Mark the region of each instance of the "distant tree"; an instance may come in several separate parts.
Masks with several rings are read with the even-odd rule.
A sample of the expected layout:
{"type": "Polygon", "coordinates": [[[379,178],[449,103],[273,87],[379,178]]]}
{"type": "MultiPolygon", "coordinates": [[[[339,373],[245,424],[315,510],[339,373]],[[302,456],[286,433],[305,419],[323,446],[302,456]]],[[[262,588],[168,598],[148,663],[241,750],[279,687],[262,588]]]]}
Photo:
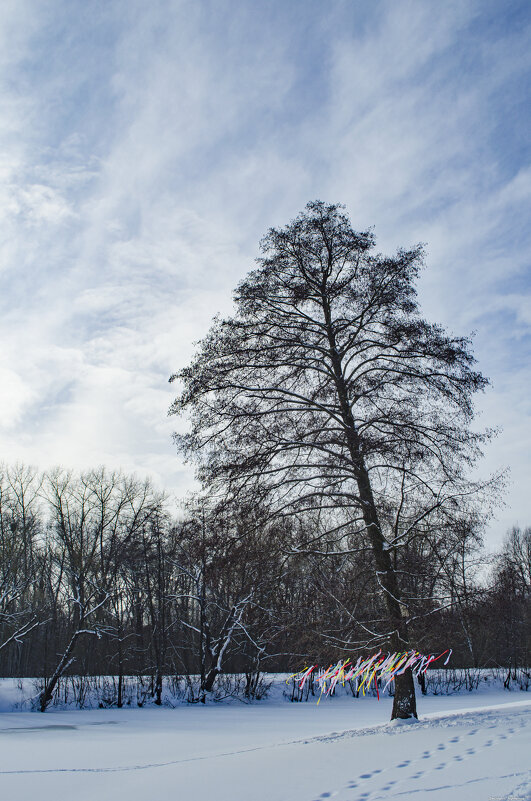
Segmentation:
{"type": "Polygon", "coordinates": [[[528,596],[531,592],[531,527],[527,527],[522,530],[519,526],[515,526],[507,533],[502,550],[498,558],[498,568],[502,570],[506,569],[510,571],[514,574],[514,580],[517,591],[521,596],[528,596]]]}
{"type": "Polygon", "coordinates": [[[38,498],[41,480],[36,471],[32,468],[21,465],[10,467],[0,464],[0,651],[15,643],[19,644],[42,622],[40,605],[36,596],[35,587],[37,576],[37,539],[41,527],[38,498]]]}
{"type": "Polygon", "coordinates": [[[75,476],[70,472],[58,469],[45,476],[44,493],[52,513],[49,524],[50,578],[55,605],[68,612],[67,637],[51,677],[47,679],[39,700],[40,709],[44,712],[52,700],[58,682],[74,661],[79,642],[90,634],[97,637],[116,634],[116,622],[111,616],[113,596],[121,589],[116,580],[121,562],[131,544],[139,537],[154,515],[159,514],[163,498],[154,492],[149,482],[141,482],[118,473],[108,473],[103,469],[91,471],[75,476]]]}
{"type": "Polygon", "coordinates": [[[531,644],[531,526],[524,529],[513,527],[507,534],[501,551],[496,557],[490,601],[492,613],[491,617],[497,622],[493,632],[496,642],[495,649],[500,663],[514,670],[518,667],[528,668],[530,664],[531,644]]]}
{"type": "MultiPolygon", "coordinates": [[[[421,246],[386,257],[375,254],[372,234],[355,232],[340,207],[316,201],[285,228],[271,229],[261,243],[262,259],[235,291],[236,313],[232,318],[216,320],[190,365],[169,379],[182,381],[182,391],[169,411],[173,414],[190,413],[192,432],[175,438],[182,452],[200,461],[199,476],[212,491],[219,486],[233,496],[254,492],[257,499],[268,497],[278,515],[299,514],[316,508],[341,512],[344,520],[342,531],[366,554],[386,608],[385,619],[374,624],[373,632],[394,651],[411,647],[402,577],[395,557],[434,519],[454,518],[458,507],[461,516],[481,488],[467,480],[466,471],[480,457],[480,447],[489,434],[471,432],[473,393],[484,388],[488,381],[474,370],[469,340],[448,336],[440,326],[429,323],[419,315],[414,284],[423,259],[421,246]]],[[[416,716],[415,692],[410,670],[397,679],[392,718],[416,716]]]]}
{"type": "Polygon", "coordinates": [[[175,613],[184,630],[183,635],[200,676],[199,700],[204,701],[231,658],[249,673],[256,673],[266,653],[266,645],[276,638],[270,612],[271,603],[281,578],[282,568],[279,557],[282,544],[282,532],[279,527],[271,526],[257,508],[209,506],[202,498],[188,505],[187,516],[180,526],[179,542],[174,561],[178,576],[175,598],[175,613]]]}
{"type": "Polygon", "coordinates": [[[159,512],[151,517],[143,527],[141,537],[142,559],[142,575],[150,633],[149,651],[150,655],[150,672],[153,677],[153,695],[157,706],[162,704],[163,680],[167,667],[167,658],[170,645],[170,631],[172,627],[171,610],[171,596],[174,573],[173,561],[176,549],[176,540],[165,516],[159,512]]]}

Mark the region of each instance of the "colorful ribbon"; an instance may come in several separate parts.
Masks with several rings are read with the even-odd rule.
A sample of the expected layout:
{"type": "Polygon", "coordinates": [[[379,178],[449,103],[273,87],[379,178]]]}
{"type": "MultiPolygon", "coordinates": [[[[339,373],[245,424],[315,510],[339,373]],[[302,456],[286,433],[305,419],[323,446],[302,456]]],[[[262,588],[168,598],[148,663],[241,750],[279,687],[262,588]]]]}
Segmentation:
{"type": "Polygon", "coordinates": [[[323,695],[330,696],[338,683],[344,685],[346,681],[357,680],[357,691],[362,691],[363,697],[370,688],[374,680],[376,692],[379,701],[379,681],[387,680],[382,691],[384,692],[395,677],[402,674],[410,667],[415,677],[426,673],[428,667],[446,654],[448,655],[443,665],[447,665],[453,649],[447,649],[436,657],[434,654],[424,655],[414,650],[403,652],[396,652],[383,657],[381,649],[371,657],[364,659],[360,656],[354,665],[350,659],[341,660],[325,669],[313,665],[293,674],[287,679],[286,683],[293,679],[298,683],[299,689],[303,689],[309,678],[313,675],[313,679],[321,690],[317,704],[323,695]]]}

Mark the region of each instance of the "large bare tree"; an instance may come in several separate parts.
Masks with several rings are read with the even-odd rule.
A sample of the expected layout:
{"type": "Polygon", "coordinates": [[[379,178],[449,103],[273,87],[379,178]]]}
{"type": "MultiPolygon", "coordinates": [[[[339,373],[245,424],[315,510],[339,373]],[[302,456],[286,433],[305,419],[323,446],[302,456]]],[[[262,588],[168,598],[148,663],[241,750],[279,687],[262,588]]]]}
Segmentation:
{"type": "MultiPolygon", "coordinates": [[[[393,650],[409,649],[408,614],[395,555],[432,519],[460,514],[479,487],[466,480],[467,469],[475,463],[487,434],[471,432],[473,394],[488,383],[474,368],[469,339],[448,336],[442,328],[421,318],[416,299],[415,280],[422,262],[422,247],[399,251],[393,258],[375,254],[372,234],[355,232],[341,207],[316,201],[283,229],[271,229],[263,240],[258,265],[238,287],[235,294],[236,312],[230,319],[216,319],[189,366],[170,378],[182,381],[182,390],[169,413],[189,412],[192,432],[175,438],[184,454],[200,460],[200,476],[210,487],[220,484],[235,496],[245,489],[275,500],[277,514],[292,514],[314,508],[342,510],[343,531],[366,547],[387,611],[385,622],[374,633],[393,650]]],[[[416,716],[415,691],[410,671],[396,680],[392,718],[416,716]]]]}

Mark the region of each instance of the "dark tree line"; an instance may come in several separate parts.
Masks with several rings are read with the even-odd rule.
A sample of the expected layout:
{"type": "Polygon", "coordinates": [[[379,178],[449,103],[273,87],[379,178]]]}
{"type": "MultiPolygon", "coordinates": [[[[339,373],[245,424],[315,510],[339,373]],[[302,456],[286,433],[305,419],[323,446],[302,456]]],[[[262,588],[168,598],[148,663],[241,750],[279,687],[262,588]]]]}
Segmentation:
{"type": "MultiPolygon", "coordinates": [[[[3,468],[0,477],[0,675],[43,678],[39,708],[46,709],[66,676],[115,676],[115,694],[110,703],[123,705],[125,677],[136,676],[155,703],[162,703],[163,685],[167,677],[197,678],[191,700],[202,701],[224,672],[243,673],[247,690],[256,685],[262,671],[293,671],[310,662],[326,662],[370,648],[374,632],[386,615],[379,586],[363,553],[321,544],[310,550],[320,522],[310,515],[295,521],[270,519],[266,508],[212,508],[197,498],[177,521],[168,514],[166,499],[148,484],[103,469],[76,476],[60,471],[42,477],[28,468],[3,468]]],[[[453,666],[503,666],[511,670],[530,665],[531,530],[512,529],[501,552],[489,561],[480,551],[477,538],[440,568],[428,539],[412,551],[401,550],[395,569],[408,577],[407,591],[411,637],[424,651],[453,647],[453,666]]]]}

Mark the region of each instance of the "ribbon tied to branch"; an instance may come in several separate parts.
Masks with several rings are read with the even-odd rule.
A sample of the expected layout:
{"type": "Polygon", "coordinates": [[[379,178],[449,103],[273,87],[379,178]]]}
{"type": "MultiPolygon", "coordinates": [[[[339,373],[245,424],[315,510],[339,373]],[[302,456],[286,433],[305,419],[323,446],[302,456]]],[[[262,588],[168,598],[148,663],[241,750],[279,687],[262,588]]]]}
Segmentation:
{"type": "Polygon", "coordinates": [[[426,673],[427,669],[446,654],[448,654],[443,664],[447,665],[453,649],[447,649],[437,656],[434,654],[424,655],[414,650],[403,652],[397,652],[385,655],[380,650],[370,658],[359,657],[354,665],[350,659],[341,660],[325,669],[315,664],[289,676],[286,683],[294,679],[301,690],[310,679],[316,682],[321,691],[319,696],[318,705],[323,695],[329,696],[338,684],[344,685],[348,681],[356,680],[357,684],[357,691],[364,695],[374,682],[378,701],[380,697],[379,682],[385,682],[382,688],[383,693],[395,677],[401,675],[410,667],[415,677],[426,673]]]}

